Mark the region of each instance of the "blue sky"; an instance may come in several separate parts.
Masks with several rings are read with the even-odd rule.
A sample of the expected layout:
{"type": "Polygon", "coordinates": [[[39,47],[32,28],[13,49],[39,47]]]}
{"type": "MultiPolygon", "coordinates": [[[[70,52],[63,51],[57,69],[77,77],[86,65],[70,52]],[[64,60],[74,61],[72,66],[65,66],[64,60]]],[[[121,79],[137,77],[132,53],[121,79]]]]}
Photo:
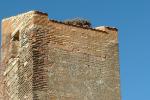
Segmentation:
{"type": "Polygon", "coordinates": [[[49,13],[49,18],[61,20],[68,19],[76,17],[81,17],[89,19],[92,23],[93,27],[102,25],[111,26],[117,27],[119,30],[120,62],[121,70],[121,90],[122,100],[150,100],[150,30],[149,32],[150,26],[150,1],[148,0],[43,0],[1,0],[0,3],[0,21],[3,18],[18,14],[19,13],[26,12],[30,10],[38,10],[49,13]]]}

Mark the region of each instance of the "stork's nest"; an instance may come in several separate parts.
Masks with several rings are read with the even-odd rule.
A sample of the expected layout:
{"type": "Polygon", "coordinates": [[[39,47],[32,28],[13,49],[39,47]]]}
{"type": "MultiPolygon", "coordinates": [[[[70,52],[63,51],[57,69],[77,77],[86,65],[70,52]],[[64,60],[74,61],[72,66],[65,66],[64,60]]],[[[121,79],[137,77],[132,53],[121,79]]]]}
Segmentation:
{"type": "Polygon", "coordinates": [[[91,28],[91,24],[90,21],[89,21],[85,19],[79,18],[74,18],[76,19],[66,20],[64,22],[65,24],[72,25],[80,27],[89,28],[91,28]]]}

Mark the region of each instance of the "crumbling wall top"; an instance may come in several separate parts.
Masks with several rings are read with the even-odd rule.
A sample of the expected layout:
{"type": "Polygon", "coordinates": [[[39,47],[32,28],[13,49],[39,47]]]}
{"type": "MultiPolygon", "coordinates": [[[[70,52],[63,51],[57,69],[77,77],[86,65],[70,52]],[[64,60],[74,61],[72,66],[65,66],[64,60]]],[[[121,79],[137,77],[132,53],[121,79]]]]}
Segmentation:
{"type": "Polygon", "coordinates": [[[95,29],[99,30],[108,31],[106,30],[118,31],[118,29],[114,27],[106,26],[98,26],[100,27],[96,27],[95,29]]]}
{"type": "Polygon", "coordinates": [[[48,16],[48,14],[46,13],[34,10],[33,10],[25,13],[23,13],[19,14],[15,16],[13,16],[6,18],[3,19],[2,22],[7,20],[14,19],[14,18],[26,15],[30,14],[28,15],[36,14],[48,16]]]}

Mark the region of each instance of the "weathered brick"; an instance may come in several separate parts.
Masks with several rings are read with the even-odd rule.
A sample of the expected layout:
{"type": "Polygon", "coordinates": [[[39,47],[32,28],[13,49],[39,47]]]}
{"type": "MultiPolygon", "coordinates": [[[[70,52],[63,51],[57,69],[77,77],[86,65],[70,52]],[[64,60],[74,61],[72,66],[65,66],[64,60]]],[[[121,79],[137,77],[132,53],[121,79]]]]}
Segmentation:
{"type": "Polygon", "coordinates": [[[119,72],[118,51],[118,34],[116,28],[106,27],[97,27],[96,29],[80,27],[79,26],[69,25],[57,21],[49,20],[47,14],[36,11],[33,11],[22,14],[2,20],[2,61],[3,65],[1,72],[0,77],[2,81],[1,83],[4,91],[0,91],[0,98],[3,98],[3,100],[120,100],[120,76],[119,72]]]}

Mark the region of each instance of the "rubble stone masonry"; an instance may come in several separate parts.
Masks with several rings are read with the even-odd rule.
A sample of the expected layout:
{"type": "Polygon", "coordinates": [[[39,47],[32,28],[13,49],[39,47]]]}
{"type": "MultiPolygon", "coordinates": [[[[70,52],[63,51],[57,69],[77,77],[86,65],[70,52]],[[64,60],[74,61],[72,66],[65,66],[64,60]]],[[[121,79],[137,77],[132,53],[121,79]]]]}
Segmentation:
{"type": "Polygon", "coordinates": [[[2,41],[0,75],[0,100],[120,100],[120,81],[118,53],[118,36],[117,29],[109,27],[98,27],[94,29],[90,28],[85,28],[72,25],[68,25],[61,22],[56,21],[48,19],[48,14],[37,11],[31,11],[26,13],[18,15],[13,17],[7,18],[2,21],[2,41]]]}

